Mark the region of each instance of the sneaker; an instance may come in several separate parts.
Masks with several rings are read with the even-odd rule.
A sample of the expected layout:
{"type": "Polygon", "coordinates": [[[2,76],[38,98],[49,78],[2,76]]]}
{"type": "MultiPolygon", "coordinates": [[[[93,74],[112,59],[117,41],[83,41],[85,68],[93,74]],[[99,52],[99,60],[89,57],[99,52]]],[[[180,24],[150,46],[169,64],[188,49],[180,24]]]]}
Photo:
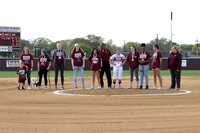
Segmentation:
{"type": "Polygon", "coordinates": [[[156,86],[154,86],[153,89],[156,89],[156,86]]]}
{"type": "Polygon", "coordinates": [[[162,87],[158,87],[160,88],[156,88],[158,89],[162,89],[162,87]]]}
{"type": "Polygon", "coordinates": [[[128,88],[128,89],[132,89],[132,86],[131,86],[129,87],[128,88]]]}
{"type": "Polygon", "coordinates": [[[123,85],[119,84],[119,88],[122,88],[122,86],[123,85]]]}
{"type": "Polygon", "coordinates": [[[40,90],[40,87],[38,85],[37,89],[40,90]]]}
{"type": "Polygon", "coordinates": [[[139,88],[137,84],[136,87],[137,90],[139,88]]]}
{"type": "Polygon", "coordinates": [[[167,89],[170,90],[175,89],[173,88],[170,87],[170,88],[167,89]]]}
{"type": "Polygon", "coordinates": [[[46,87],[43,89],[48,90],[48,88],[46,87]]]}
{"type": "Polygon", "coordinates": [[[177,88],[177,90],[180,90],[180,88],[177,88]]]}
{"type": "Polygon", "coordinates": [[[84,85],[82,88],[85,89],[84,85]]]}
{"type": "Polygon", "coordinates": [[[144,88],[142,87],[144,86],[140,85],[140,89],[144,88]]]}
{"type": "Polygon", "coordinates": [[[19,86],[18,89],[19,90],[21,90],[19,86]]]}
{"type": "Polygon", "coordinates": [[[93,86],[89,89],[94,89],[94,86],[93,86]]]}
{"type": "Polygon", "coordinates": [[[149,88],[148,84],[145,89],[149,89],[149,88]]]}
{"type": "Polygon", "coordinates": [[[61,89],[64,90],[64,87],[62,85],[61,89]]]}
{"type": "Polygon", "coordinates": [[[22,90],[26,90],[23,86],[21,89],[22,90]]]}
{"type": "Polygon", "coordinates": [[[77,87],[73,88],[76,89],[77,89],[77,87]]]}
{"type": "Polygon", "coordinates": [[[56,85],[54,89],[57,90],[57,86],[56,85]]]}
{"type": "Polygon", "coordinates": [[[32,89],[30,88],[32,87],[28,86],[28,90],[32,89]]]}
{"type": "Polygon", "coordinates": [[[101,86],[101,90],[102,89],[105,87],[101,86]]]}
{"type": "Polygon", "coordinates": [[[115,85],[113,85],[112,88],[115,88],[115,85]]]}
{"type": "Polygon", "coordinates": [[[98,86],[98,89],[101,89],[101,86],[98,86]]]}

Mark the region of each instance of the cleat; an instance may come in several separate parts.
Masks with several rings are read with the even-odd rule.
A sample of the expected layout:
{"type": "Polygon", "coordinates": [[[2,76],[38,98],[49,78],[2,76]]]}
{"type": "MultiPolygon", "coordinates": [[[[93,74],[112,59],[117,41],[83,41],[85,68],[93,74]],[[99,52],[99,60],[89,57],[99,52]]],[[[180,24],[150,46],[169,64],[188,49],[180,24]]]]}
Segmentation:
{"type": "Polygon", "coordinates": [[[57,90],[57,86],[56,85],[54,89],[57,90]]]}
{"type": "Polygon", "coordinates": [[[168,88],[168,90],[173,90],[175,88],[170,88],[172,87],[168,88]]]}
{"type": "Polygon", "coordinates": [[[21,90],[19,86],[18,89],[19,90],[21,90]]]}
{"type": "Polygon", "coordinates": [[[38,85],[37,89],[40,90],[40,87],[38,85]]]}
{"type": "Polygon", "coordinates": [[[21,89],[22,90],[26,90],[23,86],[21,89]]]}
{"type": "Polygon", "coordinates": [[[47,86],[46,85],[44,89],[47,90],[48,90],[47,86]]]}
{"type": "Polygon", "coordinates": [[[122,86],[123,85],[119,84],[119,88],[122,88],[122,86]]]}
{"type": "Polygon", "coordinates": [[[94,89],[94,86],[93,86],[89,89],[94,89]]]}
{"type": "Polygon", "coordinates": [[[153,89],[157,89],[155,85],[153,88],[153,89]]]}
{"type": "Polygon", "coordinates": [[[156,88],[158,89],[162,89],[162,87],[158,87],[160,88],[156,88]]]}
{"type": "Polygon", "coordinates": [[[64,90],[64,87],[62,85],[61,89],[64,90]]]}
{"type": "Polygon", "coordinates": [[[180,90],[180,88],[175,89],[178,90],[180,90]]]}
{"type": "Polygon", "coordinates": [[[101,89],[101,86],[98,86],[98,89],[101,89]]]}
{"type": "Polygon", "coordinates": [[[28,90],[32,89],[30,88],[32,87],[28,86],[28,90]]]}
{"type": "Polygon", "coordinates": [[[82,87],[82,89],[85,89],[85,87],[82,87]]]}
{"type": "Polygon", "coordinates": [[[128,88],[128,89],[132,89],[132,86],[131,86],[129,87],[128,88]]]}
{"type": "Polygon", "coordinates": [[[144,86],[140,85],[140,89],[144,88],[142,87],[144,86]]]}
{"type": "Polygon", "coordinates": [[[145,89],[149,89],[149,88],[148,84],[145,89]]]}

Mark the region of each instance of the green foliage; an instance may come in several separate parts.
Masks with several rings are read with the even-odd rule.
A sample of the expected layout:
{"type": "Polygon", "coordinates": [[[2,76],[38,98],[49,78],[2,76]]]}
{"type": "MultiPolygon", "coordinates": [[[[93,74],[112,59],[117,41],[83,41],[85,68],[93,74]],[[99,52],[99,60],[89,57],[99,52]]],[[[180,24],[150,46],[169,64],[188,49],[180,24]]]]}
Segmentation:
{"type": "Polygon", "coordinates": [[[181,44],[180,46],[181,50],[186,51],[191,51],[194,45],[189,44],[191,45],[187,44],[181,44]]]}

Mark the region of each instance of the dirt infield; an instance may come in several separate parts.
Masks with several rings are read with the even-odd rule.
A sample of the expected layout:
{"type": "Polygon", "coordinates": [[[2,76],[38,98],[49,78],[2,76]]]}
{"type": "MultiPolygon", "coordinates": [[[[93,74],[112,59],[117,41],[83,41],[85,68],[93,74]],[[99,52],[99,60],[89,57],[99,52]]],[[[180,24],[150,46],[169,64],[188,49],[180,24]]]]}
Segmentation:
{"type": "MultiPolygon", "coordinates": [[[[83,133],[127,133],[125,132],[138,133],[195,133],[200,132],[200,77],[182,77],[182,88],[193,92],[190,94],[171,96],[148,96],[128,97],[124,96],[120,97],[88,97],[60,95],[53,94],[54,89],[44,90],[35,90],[17,91],[17,78],[0,78],[0,133],[58,133],[83,133]]],[[[87,94],[87,93],[94,94],[104,94],[108,95],[113,94],[132,94],[137,93],[141,94],[150,93],[152,94],[157,93],[177,93],[177,91],[159,90],[133,90],[123,89],[109,90],[82,90],[72,93],[87,94]]],[[[73,78],[65,78],[65,89],[73,89],[73,78]]],[[[163,77],[164,84],[164,88],[169,87],[170,81],[170,77],[163,77]]],[[[123,87],[128,87],[129,83],[129,77],[124,77],[123,82],[123,87]]],[[[91,79],[90,77],[85,80],[87,88],[91,87],[91,79]]],[[[153,78],[150,76],[150,86],[153,82],[153,78]]],[[[53,77],[50,82],[53,84],[53,77]]],[[[81,83],[80,78],[78,84],[81,83]]]]}

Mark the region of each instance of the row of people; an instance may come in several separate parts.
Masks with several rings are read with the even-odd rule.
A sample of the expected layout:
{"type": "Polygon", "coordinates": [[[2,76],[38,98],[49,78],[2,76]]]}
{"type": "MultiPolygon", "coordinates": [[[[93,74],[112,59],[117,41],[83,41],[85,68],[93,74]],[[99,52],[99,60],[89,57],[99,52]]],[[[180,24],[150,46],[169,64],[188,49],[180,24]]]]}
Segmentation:
{"type": "MultiPolygon", "coordinates": [[[[130,84],[129,88],[132,88],[134,73],[135,71],[136,84],[136,88],[143,89],[143,82],[144,76],[146,81],[146,89],[150,88],[149,87],[149,82],[148,77],[149,65],[151,58],[150,54],[146,50],[146,45],[143,43],[141,46],[141,53],[137,52],[135,46],[131,46],[131,51],[126,58],[122,53],[121,55],[119,49],[116,50],[116,54],[111,56],[110,50],[106,48],[104,43],[100,44],[101,49],[94,48],[91,54],[87,60],[91,63],[92,79],[92,88],[94,88],[95,80],[95,75],[97,75],[98,88],[104,88],[103,76],[105,72],[106,73],[108,88],[115,87],[116,83],[117,77],[118,76],[119,87],[121,87],[122,79],[123,65],[127,62],[129,67],[130,75],[130,84]],[[110,64],[114,65],[113,66],[113,86],[112,83],[111,77],[110,64]],[[140,88],[139,86],[139,82],[138,71],[140,71],[140,88]]],[[[64,89],[64,67],[66,55],[65,51],[61,49],[61,44],[57,43],[57,49],[53,52],[52,57],[52,61],[46,51],[47,50],[42,50],[41,55],[38,59],[38,63],[37,64],[38,68],[39,80],[39,86],[41,86],[42,77],[44,74],[45,85],[45,89],[47,89],[47,73],[53,63],[55,71],[55,89],[57,89],[57,85],[58,73],[60,71],[62,89],[64,89]]],[[[24,86],[26,78],[27,73],[28,85],[28,89],[31,89],[30,84],[30,76],[33,66],[33,56],[29,53],[29,49],[26,47],[24,47],[22,55],[20,57],[20,67],[17,71],[17,74],[19,74],[19,84],[18,89],[24,89],[24,86]]],[[[170,55],[168,59],[168,68],[171,74],[171,85],[169,89],[174,89],[177,81],[177,89],[180,89],[180,81],[181,65],[182,57],[178,50],[178,47],[174,46],[170,55]]],[[[74,48],[71,54],[71,62],[74,73],[74,84],[77,89],[77,74],[79,70],[81,78],[82,84],[82,88],[85,89],[84,78],[84,71],[85,65],[84,54],[83,50],[79,46],[79,44],[75,44],[74,48]]],[[[154,45],[153,50],[155,51],[153,55],[152,67],[154,75],[154,88],[156,88],[157,82],[156,78],[159,78],[160,85],[159,89],[163,88],[162,87],[162,79],[160,74],[160,70],[162,67],[162,56],[160,51],[158,45],[154,45]]]]}

